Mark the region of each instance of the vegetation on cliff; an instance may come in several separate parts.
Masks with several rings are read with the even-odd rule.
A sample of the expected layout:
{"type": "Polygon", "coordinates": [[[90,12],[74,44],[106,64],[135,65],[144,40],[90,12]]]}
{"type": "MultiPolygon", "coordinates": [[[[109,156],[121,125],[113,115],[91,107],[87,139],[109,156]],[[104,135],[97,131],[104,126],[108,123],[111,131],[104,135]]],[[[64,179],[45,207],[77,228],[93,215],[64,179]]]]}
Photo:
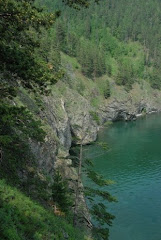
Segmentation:
{"type": "Polygon", "coordinates": [[[83,233],[77,229],[74,229],[73,226],[64,219],[54,215],[52,210],[48,210],[38,204],[28,197],[23,194],[15,188],[8,186],[4,180],[0,180],[0,240],[23,240],[21,239],[29,240],[40,240],[44,239],[49,240],[61,240],[65,239],[76,240],[82,240],[86,238],[83,233]]]}
{"type": "Polygon", "coordinates": [[[60,219],[50,212],[37,204],[14,188],[9,186],[9,184],[18,188],[23,192],[38,201],[42,201],[47,200],[48,181],[44,180],[44,176],[36,169],[36,161],[30,150],[30,142],[35,141],[40,143],[44,141],[45,132],[42,128],[42,122],[27,109],[22,103],[18,103],[16,98],[22,90],[33,94],[35,101],[38,101],[37,97],[41,94],[49,94],[48,86],[56,82],[62,75],[58,65],[54,68],[43,55],[44,49],[41,51],[39,38],[40,34],[44,34],[55,21],[60,12],[49,13],[45,13],[42,9],[35,6],[33,0],[25,0],[21,1],[11,0],[0,1],[0,32],[1,36],[0,43],[0,112],[1,116],[0,121],[0,179],[4,179],[7,181],[0,180],[1,189],[0,190],[0,238],[9,240],[16,239],[67,239],[65,238],[75,239],[79,236],[80,240],[85,237],[76,230],[65,220],[60,219]]]}
{"type": "MultiPolygon", "coordinates": [[[[74,230],[67,220],[60,219],[12,187],[14,185],[27,195],[45,204],[51,194],[48,193],[50,181],[44,181],[44,176],[37,171],[35,157],[31,154],[30,143],[36,141],[39,145],[45,141],[45,133],[41,119],[43,104],[40,97],[49,95],[51,91],[58,90],[51,85],[61,79],[59,92],[61,97],[65,93],[67,85],[79,94],[80,102],[82,96],[90,101],[90,116],[96,124],[100,124],[99,115],[96,111],[101,101],[109,98],[111,94],[111,85],[115,83],[125,86],[126,91],[130,91],[137,81],[143,88],[142,79],[149,82],[153,88],[161,88],[160,70],[160,38],[158,32],[160,32],[160,4],[158,0],[139,1],[111,0],[107,1],[73,0],[55,1],[47,0],[43,1],[25,0],[5,0],[0,2],[0,31],[1,35],[0,44],[0,136],[0,178],[7,181],[1,181],[0,196],[0,219],[1,225],[0,238],[9,240],[16,239],[62,239],[85,239],[78,230],[74,230]],[[31,96],[36,104],[36,114],[31,114],[28,108],[24,107],[23,102],[18,102],[17,96],[22,95],[22,91],[31,96]],[[64,71],[71,73],[69,63],[75,68],[77,82],[73,80],[71,76],[64,71]],[[42,10],[42,5],[46,5],[46,11],[42,10]],[[97,6],[96,2],[101,2],[97,6]]],[[[62,179],[55,175],[55,182],[52,186],[52,198],[64,212],[68,210],[65,205],[71,204],[68,191],[62,179]],[[61,199],[55,194],[59,191],[61,199]]],[[[95,211],[104,210],[103,205],[95,206],[95,211]]],[[[72,107],[78,108],[75,103],[79,99],[74,99],[72,107]]],[[[62,98],[61,103],[64,110],[64,104],[62,98]]],[[[77,98],[77,94],[72,98],[77,98]]]]}
{"type": "MultiPolygon", "coordinates": [[[[36,49],[39,45],[38,36],[38,32],[42,27],[47,28],[52,25],[55,20],[56,16],[55,14],[49,14],[43,13],[41,9],[35,7],[33,1],[18,1],[11,0],[0,2],[0,7],[1,25],[0,29],[1,33],[0,46],[0,92],[1,96],[0,103],[0,111],[1,115],[0,126],[0,140],[1,162],[1,170],[4,175],[5,169],[10,172],[10,168],[14,173],[14,165],[20,158],[27,158],[27,145],[25,142],[30,138],[39,141],[43,141],[44,136],[44,132],[41,128],[41,122],[35,119],[27,109],[22,106],[15,106],[14,98],[16,97],[20,85],[25,87],[26,89],[38,92],[44,92],[46,85],[55,80],[54,74],[47,68],[47,63],[43,62],[39,56],[35,53],[36,49]]],[[[15,169],[17,168],[18,164],[15,165],[15,169]]]]}

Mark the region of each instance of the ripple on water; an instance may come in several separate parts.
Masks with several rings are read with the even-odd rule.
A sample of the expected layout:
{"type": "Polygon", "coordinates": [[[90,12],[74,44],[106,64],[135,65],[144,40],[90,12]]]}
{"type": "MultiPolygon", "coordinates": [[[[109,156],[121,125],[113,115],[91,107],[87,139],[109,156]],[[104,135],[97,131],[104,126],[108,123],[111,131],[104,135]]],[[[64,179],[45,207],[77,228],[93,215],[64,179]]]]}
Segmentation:
{"type": "Polygon", "coordinates": [[[119,202],[117,203],[111,203],[107,206],[116,217],[113,226],[111,229],[111,235],[110,240],[161,240],[161,115],[152,115],[150,116],[135,122],[125,123],[120,122],[115,124],[110,128],[100,132],[99,140],[107,142],[110,147],[110,151],[103,153],[101,149],[89,146],[87,155],[94,154],[92,158],[96,166],[96,169],[107,178],[117,181],[115,185],[108,187],[111,193],[116,196],[119,202]]]}

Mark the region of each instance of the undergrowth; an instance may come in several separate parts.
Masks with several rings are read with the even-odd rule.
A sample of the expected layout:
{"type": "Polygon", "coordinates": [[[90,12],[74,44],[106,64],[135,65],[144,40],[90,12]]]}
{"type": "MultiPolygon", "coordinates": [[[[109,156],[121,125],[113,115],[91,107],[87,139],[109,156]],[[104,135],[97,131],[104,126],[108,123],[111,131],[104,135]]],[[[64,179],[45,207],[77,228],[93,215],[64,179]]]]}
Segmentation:
{"type": "Polygon", "coordinates": [[[48,210],[44,208],[21,193],[16,189],[6,184],[5,180],[0,180],[0,239],[3,240],[63,240],[67,239],[74,240],[81,240],[85,239],[85,235],[66,221],[65,217],[61,217],[55,216],[53,212],[48,210]]]}

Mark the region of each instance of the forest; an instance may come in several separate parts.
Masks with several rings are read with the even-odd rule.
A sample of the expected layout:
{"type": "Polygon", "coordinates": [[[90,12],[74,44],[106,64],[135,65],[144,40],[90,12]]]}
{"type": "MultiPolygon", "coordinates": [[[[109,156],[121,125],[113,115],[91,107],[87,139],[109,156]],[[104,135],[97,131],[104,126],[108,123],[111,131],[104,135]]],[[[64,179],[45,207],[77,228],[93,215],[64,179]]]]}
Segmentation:
{"type": "MultiPolygon", "coordinates": [[[[103,97],[107,100],[110,96],[110,86],[108,78],[113,80],[115,84],[124,88],[127,94],[132,90],[133,84],[137,83],[142,86],[143,81],[149,83],[153,89],[161,89],[161,2],[157,0],[56,0],[5,0],[0,2],[0,116],[0,180],[1,184],[0,191],[0,224],[0,239],[15,240],[28,239],[40,240],[67,239],[59,225],[63,224],[64,231],[68,233],[68,239],[87,239],[79,229],[74,229],[69,218],[61,220],[49,213],[46,206],[48,190],[50,180],[40,181],[39,174],[33,176],[33,169],[37,169],[37,162],[30,149],[31,143],[37,142],[39,146],[46,143],[46,130],[44,126],[45,118],[42,113],[45,108],[42,99],[49,97],[56,84],[67,80],[66,69],[62,63],[63,56],[70,61],[74,61],[75,69],[79,69],[82,75],[93,83],[99,82],[100,86],[104,84],[100,79],[105,76],[107,80],[103,92],[103,97]],[[28,101],[29,108],[19,100],[20,96],[28,101]],[[27,223],[30,221],[36,225],[36,229],[27,223]],[[30,104],[28,96],[34,101],[35,105],[30,104]],[[33,184],[37,185],[34,190],[29,187],[33,184]],[[51,223],[56,228],[55,232],[52,228],[51,223]],[[22,180],[25,174],[26,182],[22,180]],[[26,215],[22,215],[24,210],[26,215]]],[[[60,186],[65,200],[69,194],[65,184],[60,177],[60,186]]],[[[115,217],[109,214],[104,215],[104,206],[100,205],[104,219],[108,216],[109,220],[106,225],[111,225],[111,220],[115,217]]],[[[99,126],[99,116],[93,109],[90,113],[99,126]]],[[[115,201],[110,195],[100,191],[100,196],[115,201]]],[[[56,135],[56,147],[61,143],[56,135]]],[[[84,86],[80,85],[79,93],[83,90],[84,86]]],[[[100,178],[94,173],[96,181],[100,178]]],[[[102,239],[106,239],[104,235],[102,228],[102,239]]],[[[97,193],[93,189],[93,196],[97,193]]],[[[52,182],[53,193],[55,191],[52,182]]],[[[63,101],[60,101],[64,108],[63,101]]]]}
{"type": "Polygon", "coordinates": [[[48,0],[44,1],[39,0],[38,4],[46,6],[50,11],[55,10],[62,12],[61,16],[55,24],[54,31],[50,36],[55,36],[55,45],[62,51],[69,55],[77,58],[82,67],[82,73],[88,77],[93,79],[107,73],[115,79],[117,84],[124,85],[130,89],[133,83],[142,79],[150,82],[153,88],[160,88],[160,56],[161,52],[160,47],[160,36],[159,32],[161,31],[160,14],[161,4],[159,0],[151,1],[143,1],[145,0],[137,1],[123,0],[119,1],[107,0],[102,0],[97,4],[93,1],[88,8],[86,8],[76,11],[74,9],[64,6],[61,1],[56,1],[52,2],[48,0]]]}

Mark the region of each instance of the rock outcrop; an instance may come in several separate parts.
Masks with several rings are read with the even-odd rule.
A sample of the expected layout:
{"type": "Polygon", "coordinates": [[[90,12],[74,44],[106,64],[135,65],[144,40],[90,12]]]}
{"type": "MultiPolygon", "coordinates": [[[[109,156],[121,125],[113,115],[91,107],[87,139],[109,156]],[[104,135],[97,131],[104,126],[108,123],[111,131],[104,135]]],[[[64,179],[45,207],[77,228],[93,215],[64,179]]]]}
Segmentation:
{"type": "Polygon", "coordinates": [[[144,83],[146,86],[141,88],[140,84],[135,84],[130,92],[127,92],[121,87],[114,85],[115,91],[114,89],[115,94],[117,91],[117,94],[112,96],[108,101],[105,101],[103,106],[100,106],[99,111],[99,115],[102,122],[103,123],[107,121],[113,121],[126,120],[124,121],[136,120],[136,118],[144,114],[148,114],[153,112],[157,112],[161,111],[161,92],[153,89],[148,86],[150,88],[147,90],[147,83],[144,83]]]}
{"type": "MultiPolygon", "coordinates": [[[[138,116],[161,110],[161,91],[151,89],[150,86],[146,83],[142,86],[138,84],[135,84],[130,92],[126,92],[124,88],[115,85],[114,82],[111,82],[111,98],[105,99],[96,109],[91,103],[90,98],[83,96],[77,91],[73,89],[67,84],[63,82],[59,82],[53,87],[51,96],[45,96],[41,99],[42,109],[38,109],[37,104],[33,98],[22,91],[19,95],[19,100],[25,105],[34,113],[36,117],[41,119],[44,125],[44,129],[48,133],[43,144],[31,142],[31,149],[38,161],[38,167],[44,171],[48,175],[53,176],[55,169],[59,169],[63,176],[69,180],[69,185],[72,185],[73,190],[78,178],[76,169],[72,165],[72,160],[70,160],[69,151],[73,142],[79,145],[83,137],[83,144],[87,144],[96,140],[99,129],[105,122],[123,120],[127,121],[131,120],[135,120],[138,116]]],[[[89,217],[85,202],[82,193],[80,196],[80,204],[88,226],[89,217]]]]}

